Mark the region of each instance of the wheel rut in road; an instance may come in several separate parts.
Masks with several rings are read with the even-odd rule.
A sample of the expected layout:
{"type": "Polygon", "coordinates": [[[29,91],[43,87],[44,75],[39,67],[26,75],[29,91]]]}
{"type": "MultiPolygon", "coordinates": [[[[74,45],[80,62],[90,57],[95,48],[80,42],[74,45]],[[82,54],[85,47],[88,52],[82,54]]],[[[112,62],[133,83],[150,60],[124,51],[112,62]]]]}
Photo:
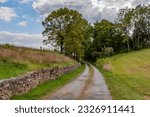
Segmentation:
{"type": "Polygon", "coordinates": [[[85,71],[77,78],[70,83],[66,85],[60,89],[53,93],[45,99],[52,100],[111,100],[112,98],[109,91],[104,79],[100,72],[92,65],[85,65],[85,71]]]}
{"type": "Polygon", "coordinates": [[[85,82],[85,85],[82,90],[80,94],[77,98],[79,100],[85,99],[88,95],[88,91],[90,90],[91,86],[91,84],[93,81],[94,72],[92,67],[90,65],[88,66],[89,70],[89,75],[85,77],[89,77],[88,78],[85,82]]]}

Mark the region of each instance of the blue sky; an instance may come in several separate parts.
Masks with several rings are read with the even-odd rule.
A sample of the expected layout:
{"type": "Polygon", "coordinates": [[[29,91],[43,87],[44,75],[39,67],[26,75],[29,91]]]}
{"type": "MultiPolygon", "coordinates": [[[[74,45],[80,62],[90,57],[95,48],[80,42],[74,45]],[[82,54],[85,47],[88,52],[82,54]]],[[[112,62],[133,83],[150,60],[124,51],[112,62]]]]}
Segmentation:
{"type": "Polygon", "coordinates": [[[44,39],[42,35],[43,28],[41,23],[44,18],[51,12],[62,7],[66,7],[77,10],[91,23],[94,23],[95,21],[99,21],[104,18],[113,22],[119,9],[126,7],[134,7],[139,4],[150,4],[150,0],[0,0],[0,43],[9,43],[14,44],[20,46],[24,46],[36,48],[43,47],[42,40],[44,39]]]}
{"type": "Polygon", "coordinates": [[[9,1],[2,3],[0,3],[0,7],[6,8],[10,8],[13,9],[15,15],[16,13],[16,16],[12,17],[13,18],[9,21],[5,20],[6,19],[1,19],[0,22],[0,31],[1,31],[18,32],[31,34],[36,33],[41,33],[43,29],[43,28],[40,21],[38,21],[38,20],[40,16],[40,14],[36,11],[34,10],[32,6],[32,2],[23,3],[17,2],[20,0],[9,0],[9,1]]]}

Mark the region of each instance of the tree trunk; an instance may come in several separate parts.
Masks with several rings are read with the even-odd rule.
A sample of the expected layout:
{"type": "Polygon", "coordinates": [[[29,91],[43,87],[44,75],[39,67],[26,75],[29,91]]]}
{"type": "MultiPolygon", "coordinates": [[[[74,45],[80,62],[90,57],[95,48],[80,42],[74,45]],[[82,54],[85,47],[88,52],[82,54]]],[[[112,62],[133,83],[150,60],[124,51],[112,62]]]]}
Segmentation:
{"type": "Polygon", "coordinates": [[[127,36],[127,43],[128,51],[130,51],[130,47],[129,38],[127,36]]]}
{"type": "Polygon", "coordinates": [[[141,32],[141,50],[143,47],[143,37],[141,32]]]}
{"type": "Polygon", "coordinates": [[[64,51],[64,37],[60,35],[59,38],[60,36],[60,50],[62,54],[64,51]]]}
{"type": "Polygon", "coordinates": [[[61,40],[61,46],[60,44],[61,53],[63,53],[63,47],[64,43],[62,39],[61,40]]]}
{"type": "Polygon", "coordinates": [[[138,50],[140,46],[140,42],[139,33],[138,35],[138,50]]]}
{"type": "Polygon", "coordinates": [[[131,37],[133,38],[133,49],[135,49],[135,37],[131,37]]]}

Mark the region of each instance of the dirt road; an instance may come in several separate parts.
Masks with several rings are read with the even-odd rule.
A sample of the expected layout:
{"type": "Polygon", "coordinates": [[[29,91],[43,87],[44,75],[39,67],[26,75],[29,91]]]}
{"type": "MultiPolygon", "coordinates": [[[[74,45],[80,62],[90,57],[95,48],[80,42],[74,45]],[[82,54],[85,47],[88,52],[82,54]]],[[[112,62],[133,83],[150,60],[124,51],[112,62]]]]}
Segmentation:
{"type": "Polygon", "coordinates": [[[59,90],[47,97],[47,99],[52,100],[85,100],[110,100],[112,99],[107,86],[102,75],[101,74],[95,67],[91,65],[90,68],[87,64],[85,70],[77,79],[76,79],[70,83],[66,85],[59,90]]]}

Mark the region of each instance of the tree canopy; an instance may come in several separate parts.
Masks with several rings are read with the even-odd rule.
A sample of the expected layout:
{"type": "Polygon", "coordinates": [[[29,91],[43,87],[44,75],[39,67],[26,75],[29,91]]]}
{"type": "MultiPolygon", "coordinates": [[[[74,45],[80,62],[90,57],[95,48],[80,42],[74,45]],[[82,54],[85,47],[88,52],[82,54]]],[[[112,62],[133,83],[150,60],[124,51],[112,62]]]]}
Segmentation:
{"type": "Polygon", "coordinates": [[[83,44],[84,44],[86,40],[84,38],[89,25],[87,21],[82,17],[82,15],[75,10],[73,10],[66,8],[61,8],[49,14],[48,16],[42,23],[45,28],[44,32],[43,30],[43,35],[48,37],[47,39],[43,41],[46,44],[50,44],[54,46],[54,47],[58,47],[61,52],[62,53],[79,58],[83,56],[84,54],[84,48],[83,44]]]}
{"type": "Polygon", "coordinates": [[[95,23],[91,25],[82,17],[82,15],[75,10],[73,10],[66,8],[61,8],[55,11],[51,12],[48,16],[42,23],[45,28],[44,32],[43,30],[43,35],[49,37],[43,42],[46,44],[50,44],[54,46],[54,47],[58,47],[61,52],[61,53],[65,53],[67,55],[72,56],[77,59],[81,58],[81,57],[89,61],[94,61],[99,58],[102,57],[106,57],[114,55],[120,53],[150,47],[150,5],[146,5],[142,4],[144,5],[138,5],[137,7],[133,8],[128,8],[120,9],[118,13],[117,17],[114,23],[104,19],[95,23]]]}
{"type": "Polygon", "coordinates": [[[132,50],[141,49],[149,46],[150,36],[149,38],[150,32],[150,5],[144,5],[139,4],[136,8],[129,8],[121,9],[118,14],[117,23],[120,24],[121,29],[126,37],[126,39],[125,37],[128,46],[128,50],[132,50]]]}

